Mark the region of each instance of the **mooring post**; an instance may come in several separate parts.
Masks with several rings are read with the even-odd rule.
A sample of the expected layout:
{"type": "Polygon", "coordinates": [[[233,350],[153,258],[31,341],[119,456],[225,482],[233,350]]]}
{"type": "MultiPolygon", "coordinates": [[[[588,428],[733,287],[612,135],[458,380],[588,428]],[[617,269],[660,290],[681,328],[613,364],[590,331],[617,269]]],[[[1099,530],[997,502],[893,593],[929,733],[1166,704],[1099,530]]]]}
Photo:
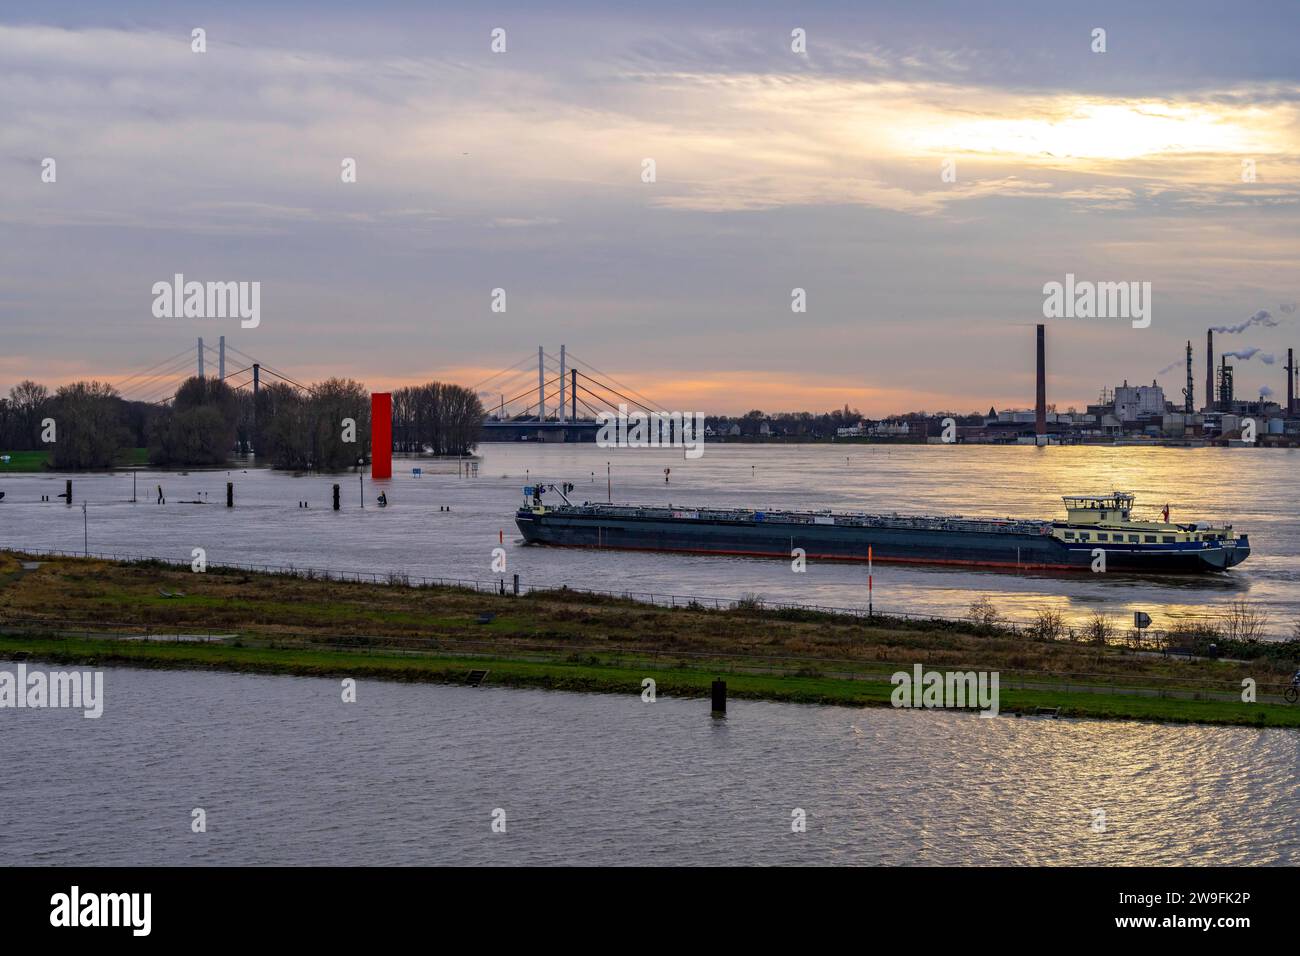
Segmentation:
{"type": "Polygon", "coordinates": [[[226,489],[226,506],[229,508],[233,508],[233,482],[227,482],[226,489]]]}
{"type": "Polygon", "coordinates": [[[513,592],[514,596],[518,596],[520,592],[520,584],[518,572],[513,575],[513,592]]]}
{"type": "Polygon", "coordinates": [[[716,678],[712,683],[711,688],[712,707],[711,710],[712,716],[719,717],[725,717],[727,708],[727,701],[726,682],[716,678]]]}
{"type": "Polygon", "coordinates": [[[72,502],[72,483],[70,478],[65,481],[65,493],[68,505],[70,506],[72,502]]]}
{"type": "Polygon", "coordinates": [[[340,510],[340,487],[338,483],[334,483],[332,486],[332,498],[333,510],[337,511],[340,510]]]}

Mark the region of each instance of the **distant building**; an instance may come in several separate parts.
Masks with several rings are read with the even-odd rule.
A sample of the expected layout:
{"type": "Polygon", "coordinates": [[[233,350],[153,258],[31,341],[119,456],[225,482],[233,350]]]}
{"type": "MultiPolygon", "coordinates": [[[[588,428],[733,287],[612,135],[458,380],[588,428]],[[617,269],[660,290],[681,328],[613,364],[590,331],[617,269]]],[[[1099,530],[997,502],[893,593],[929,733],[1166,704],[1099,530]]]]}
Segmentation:
{"type": "Polygon", "coordinates": [[[871,435],[886,437],[899,437],[908,435],[910,432],[910,426],[908,422],[904,421],[882,421],[873,425],[870,430],[871,435]]]}
{"type": "Polygon", "coordinates": [[[1129,386],[1125,379],[1124,384],[1114,389],[1113,414],[1121,422],[1128,423],[1149,418],[1162,418],[1166,410],[1165,398],[1162,387],[1153,381],[1152,386],[1129,386]]]}

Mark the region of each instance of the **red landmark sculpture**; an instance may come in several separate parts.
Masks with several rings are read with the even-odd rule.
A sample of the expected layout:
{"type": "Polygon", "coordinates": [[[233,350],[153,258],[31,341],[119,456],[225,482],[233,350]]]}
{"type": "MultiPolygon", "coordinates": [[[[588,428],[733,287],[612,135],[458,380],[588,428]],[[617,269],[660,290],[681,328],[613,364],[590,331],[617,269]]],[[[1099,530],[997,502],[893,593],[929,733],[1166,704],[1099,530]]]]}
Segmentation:
{"type": "Polygon", "coordinates": [[[392,438],[391,393],[372,393],[371,438],[372,480],[392,479],[392,438]]]}

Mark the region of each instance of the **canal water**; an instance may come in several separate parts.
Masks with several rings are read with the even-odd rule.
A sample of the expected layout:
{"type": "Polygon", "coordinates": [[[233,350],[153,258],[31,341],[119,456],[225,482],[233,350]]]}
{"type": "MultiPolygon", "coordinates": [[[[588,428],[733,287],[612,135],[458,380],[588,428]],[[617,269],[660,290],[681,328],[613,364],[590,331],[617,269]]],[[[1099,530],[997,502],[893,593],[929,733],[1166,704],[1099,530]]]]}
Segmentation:
{"type": "Polygon", "coordinates": [[[725,720],[710,719],[707,701],[506,689],[358,682],[355,703],[343,703],[339,680],[111,669],[104,671],[104,712],[97,720],[66,709],[0,711],[0,760],[5,768],[0,806],[0,862],[7,864],[891,864],[1295,865],[1300,862],[1300,735],[1290,731],[1030,719],[734,701],[725,720]],[[205,812],[206,833],[192,832],[195,809],[205,812]],[[798,810],[807,829],[795,833],[798,810]]]}
{"type": "Polygon", "coordinates": [[[1156,628],[1220,615],[1228,605],[1244,599],[1268,615],[1268,634],[1284,638],[1300,618],[1300,508],[1293,490],[1300,453],[1294,450],[1095,447],[812,445],[708,445],[702,458],[687,461],[680,451],[520,443],[483,445],[477,478],[458,478],[455,464],[397,460],[392,482],[364,484],[365,505],[358,476],[296,476],[259,469],[74,476],[74,508],[58,501],[65,475],[0,475],[0,547],[67,549],[142,553],[189,562],[193,547],[203,547],[210,560],[493,581],[492,550],[503,537],[508,555],[506,578],[517,572],[525,585],[558,585],[733,599],[745,595],[829,606],[866,607],[866,570],[863,566],[813,562],[799,575],[786,561],[523,547],[511,519],[526,481],[574,482],[576,500],[606,500],[629,502],[1062,518],[1061,495],[1126,490],[1138,494],[1138,512],[1153,515],[1168,502],[1175,520],[1229,522],[1250,534],[1253,552],[1247,563],[1223,575],[1142,578],[1096,574],[1036,574],[877,565],[873,601],[879,610],[961,617],[974,599],[986,595],[1007,619],[1029,620],[1038,607],[1053,607],[1073,622],[1101,609],[1122,626],[1137,609],[1151,614],[1156,628]],[[330,485],[341,484],[343,511],[330,511],[330,485]],[[236,508],[224,509],[226,480],[235,482],[236,508]],[[159,483],[168,498],[165,506],[154,503],[159,483]],[[375,507],[379,490],[386,492],[389,507],[375,507]],[[140,501],[130,503],[134,479],[140,501]]]}

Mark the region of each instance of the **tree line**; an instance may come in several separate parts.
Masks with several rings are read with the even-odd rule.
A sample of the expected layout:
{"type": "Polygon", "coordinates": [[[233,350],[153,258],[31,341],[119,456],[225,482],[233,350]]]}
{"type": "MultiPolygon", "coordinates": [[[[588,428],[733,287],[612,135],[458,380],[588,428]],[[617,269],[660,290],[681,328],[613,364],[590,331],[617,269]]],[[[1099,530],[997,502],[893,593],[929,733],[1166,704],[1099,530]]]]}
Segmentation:
{"type": "MultiPolygon", "coordinates": [[[[370,393],[363,384],[349,379],[331,378],[304,391],[279,382],[262,386],[256,398],[246,389],[233,389],[215,378],[193,377],[182,382],[169,405],[125,401],[108,382],[82,381],[59,387],[52,395],[46,387],[28,379],[11,388],[7,398],[0,397],[0,451],[50,451],[50,467],[62,470],[108,468],[120,463],[130,448],[147,448],[150,463],[161,466],[220,466],[237,454],[251,454],[276,468],[330,472],[360,465],[370,461],[370,393]]],[[[484,411],[472,391],[456,385],[433,382],[397,390],[393,395],[395,450],[459,455],[471,453],[478,442],[484,411]]]]}
{"type": "Polygon", "coordinates": [[[393,438],[395,450],[418,453],[424,451],[437,455],[466,455],[478,441],[485,412],[480,400],[472,391],[460,386],[432,382],[424,385],[399,388],[392,393],[393,438]]]}

